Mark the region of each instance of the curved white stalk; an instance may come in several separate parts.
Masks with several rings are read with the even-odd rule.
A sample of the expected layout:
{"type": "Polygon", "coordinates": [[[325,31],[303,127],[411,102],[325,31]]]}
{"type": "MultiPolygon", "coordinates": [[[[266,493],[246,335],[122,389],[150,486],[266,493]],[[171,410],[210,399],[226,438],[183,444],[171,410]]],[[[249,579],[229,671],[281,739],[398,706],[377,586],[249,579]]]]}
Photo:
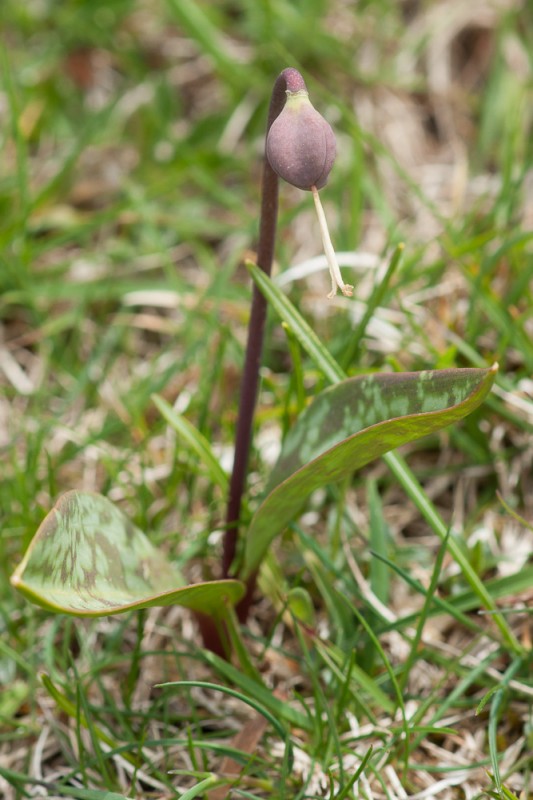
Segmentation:
{"type": "Polygon", "coordinates": [[[337,288],[340,288],[344,296],[352,296],[354,287],[344,283],[342,277],[330,236],[325,215],[316,186],[312,186],[311,189],[319,222],[320,230],[325,254],[328,264],[330,272],[332,284],[332,291],[327,295],[328,299],[332,299],[337,293],[337,288]]]}

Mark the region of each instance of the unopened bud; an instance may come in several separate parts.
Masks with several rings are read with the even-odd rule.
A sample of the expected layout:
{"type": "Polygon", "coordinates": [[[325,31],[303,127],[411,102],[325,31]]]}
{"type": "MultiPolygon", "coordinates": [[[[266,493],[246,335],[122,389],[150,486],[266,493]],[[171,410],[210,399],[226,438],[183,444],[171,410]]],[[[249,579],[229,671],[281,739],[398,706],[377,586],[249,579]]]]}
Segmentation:
{"type": "Polygon", "coordinates": [[[303,89],[295,92],[287,91],[287,99],[283,109],[271,126],[267,137],[266,152],[270,165],[277,174],[289,183],[301,189],[311,190],[313,186],[320,190],[326,183],[336,155],[335,136],[330,126],[309,101],[308,93],[303,89]]]}

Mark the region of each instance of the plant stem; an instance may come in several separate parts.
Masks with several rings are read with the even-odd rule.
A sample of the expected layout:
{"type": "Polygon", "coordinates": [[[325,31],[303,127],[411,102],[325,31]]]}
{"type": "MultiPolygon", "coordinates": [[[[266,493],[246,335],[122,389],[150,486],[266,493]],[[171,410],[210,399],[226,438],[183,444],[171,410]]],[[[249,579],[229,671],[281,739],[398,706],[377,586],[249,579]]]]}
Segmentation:
{"type": "MultiPolygon", "coordinates": [[[[235,438],[234,462],[229,486],[222,560],[222,578],[230,577],[237,548],[243,494],[245,488],[252,437],[253,420],[257,400],[267,307],[267,301],[254,283],[248,330],[248,336],[240,392],[240,396],[235,438]]],[[[270,277],[274,255],[278,206],[279,180],[266,155],[266,138],[272,124],[284,108],[287,91],[294,92],[306,89],[305,83],[299,72],[292,68],[287,68],[279,75],[274,84],[270,103],[266,129],[263,171],[259,237],[257,255],[257,266],[270,277]]],[[[227,647],[213,619],[204,614],[196,613],[204,646],[220,656],[228,658],[227,647]]],[[[256,583],[256,571],[247,578],[245,595],[236,608],[237,615],[240,622],[246,621],[251,604],[256,583]]]]}
{"type": "MultiPolygon", "coordinates": [[[[267,307],[266,301],[254,284],[251,309],[248,327],[248,337],[240,393],[239,409],[236,428],[234,460],[229,489],[226,517],[226,532],[224,542],[222,569],[223,577],[228,577],[235,556],[238,534],[238,527],[245,484],[252,436],[252,425],[258,391],[259,377],[267,307]]],[[[266,160],[263,175],[263,195],[261,211],[261,224],[260,245],[257,258],[258,266],[269,276],[271,271],[277,216],[278,178],[266,160]]]]}
{"type": "MultiPolygon", "coordinates": [[[[267,308],[266,300],[254,283],[251,310],[248,327],[248,336],[236,429],[234,462],[230,483],[226,519],[226,530],[223,549],[222,570],[223,577],[229,577],[237,548],[242,501],[246,480],[252,437],[253,421],[259,385],[260,370],[267,308]]],[[[292,68],[287,68],[278,76],[273,87],[268,116],[265,139],[265,150],[263,170],[260,226],[257,259],[257,266],[270,277],[274,255],[278,206],[279,182],[278,176],[272,168],[266,155],[266,140],[271,126],[284,108],[287,92],[306,91],[306,85],[300,73],[292,68]]],[[[256,571],[247,578],[246,593],[236,609],[239,620],[245,623],[251,605],[256,583],[256,571]]]]}
{"type": "MultiPolygon", "coordinates": [[[[230,483],[226,519],[226,530],[223,549],[222,574],[228,578],[236,552],[243,493],[245,486],[252,436],[253,419],[257,399],[267,306],[266,300],[254,284],[251,310],[248,327],[248,338],[240,394],[240,401],[236,429],[234,462],[230,483]]],[[[257,265],[270,276],[274,254],[278,204],[278,177],[270,165],[265,154],[263,171],[260,227],[257,257],[257,265]]],[[[279,75],[274,85],[269,110],[266,134],[283,109],[287,91],[295,92],[306,88],[302,77],[295,69],[287,68],[279,75]]],[[[247,597],[242,601],[240,617],[246,616],[255,584],[255,575],[249,579],[247,597]]]]}

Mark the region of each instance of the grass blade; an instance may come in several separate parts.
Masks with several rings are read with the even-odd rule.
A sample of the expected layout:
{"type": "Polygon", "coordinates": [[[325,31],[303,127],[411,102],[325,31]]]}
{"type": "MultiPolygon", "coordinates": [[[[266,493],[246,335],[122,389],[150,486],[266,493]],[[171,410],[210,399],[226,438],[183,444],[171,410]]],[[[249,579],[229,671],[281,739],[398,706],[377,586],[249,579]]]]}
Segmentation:
{"type": "MultiPolygon", "coordinates": [[[[347,377],[344,371],[324,346],[290,301],[272,281],[253,264],[247,263],[253,279],[280,316],[290,327],[310,357],[331,383],[338,383],[347,377]]],[[[402,487],[415,504],[435,533],[444,541],[447,535],[447,527],[404,460],[395,451],[383,454],[383,459],[402,487]]],[[[515,654],[523,654],[523,649],[508,625],[503,615],[499,614],[493,599],[483,583],[463,554],[455,537],[451,534],[448,540],[449,551],[460,567],[465,577],[483,607],[494,612],[493,618],[505,642],[515,654]]]]}
{"type": "Polygon", "coordinates": [[[208,440],[183,416],[177,412],[159,395],[155,394],[151,398],[164,418],[169,424],[187,444],[192,451],[196,454],[207,469],[210,479],[226,493],[228,486],[228,478],[215,455],[208,440]]]}

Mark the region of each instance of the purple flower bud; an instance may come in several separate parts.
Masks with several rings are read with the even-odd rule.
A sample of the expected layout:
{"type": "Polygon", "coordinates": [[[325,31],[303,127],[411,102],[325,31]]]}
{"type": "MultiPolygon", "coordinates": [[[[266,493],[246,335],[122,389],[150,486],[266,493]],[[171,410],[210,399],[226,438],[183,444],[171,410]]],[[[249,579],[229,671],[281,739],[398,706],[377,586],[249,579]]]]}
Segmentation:
{"type": "Polygon", "coordinates": [[[301,189],[311,190],[314,185],[318,190],[326,184],[336,153],[335,136],[329,124],[315,109],[309,100],[307,91],[302,89],[295,92],[287,91],[287,100],[282,111],[272,124],[268,133],[266,144],[266,154],[269,162],[275,172],[289,183],[301,189]]]}

